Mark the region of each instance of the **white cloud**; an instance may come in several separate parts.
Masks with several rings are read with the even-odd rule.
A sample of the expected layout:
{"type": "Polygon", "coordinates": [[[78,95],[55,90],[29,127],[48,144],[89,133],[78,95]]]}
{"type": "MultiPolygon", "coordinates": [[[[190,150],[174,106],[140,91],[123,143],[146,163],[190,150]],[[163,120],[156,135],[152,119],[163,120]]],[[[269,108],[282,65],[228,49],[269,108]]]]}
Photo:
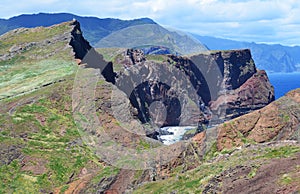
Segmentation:
{"type": "Polygon", "coordinates": [[[8,17],[22,13],[43,12],[69,12],[82,15],[89,15],[101,17],[112,17],[124,19],[129,19],[143,17],[149,17],[161,24],[196,33],[240,40],[289,44],[296,44],[300,45],[299,31],[300,27],[300,0],[288,0],[284,1],[278,0],[175,0],[171,1],[161,0],[113,0],[105,1],[89,0],[83,1],[75,0],[71,1],[61,0],[24,0],[14,1],[2,0],[0,3],[1,12],[0,17],[8,17]]]}

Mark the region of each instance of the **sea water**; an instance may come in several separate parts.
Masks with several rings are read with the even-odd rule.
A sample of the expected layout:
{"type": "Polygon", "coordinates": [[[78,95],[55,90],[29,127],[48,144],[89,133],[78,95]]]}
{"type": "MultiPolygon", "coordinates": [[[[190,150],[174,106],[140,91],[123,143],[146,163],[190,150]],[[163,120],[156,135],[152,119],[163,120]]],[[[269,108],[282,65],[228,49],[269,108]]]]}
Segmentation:
{"type": "Polygon", "coordinates": [[[274,87],[275,93],[275,99],[277,99],[285,95],[288,91],[298,88],[300,88],[300,72],[295,72],[293,73],[268,73],[268,76],[271,83],[274,87]]]}
{"type": "Polygon", "coordinates": [[[170,145],[177,142],[181,140],[186,131],[193,129],[195,129],[196,126],[174,126],[170,127],[164,127],[160,129],[165,130],[171,133],[174,133],[171,135],[161,135],[160,137],[162,141],[165,145],[170,145]]]}

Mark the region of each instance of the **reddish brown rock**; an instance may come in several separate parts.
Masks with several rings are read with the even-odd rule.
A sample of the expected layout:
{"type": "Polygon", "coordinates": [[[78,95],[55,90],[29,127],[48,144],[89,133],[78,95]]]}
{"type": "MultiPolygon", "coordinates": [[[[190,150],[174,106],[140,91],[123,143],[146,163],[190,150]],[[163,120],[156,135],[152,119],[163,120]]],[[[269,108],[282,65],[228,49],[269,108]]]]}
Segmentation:
{"type": "Polygon", "coordinates": [[[265,71],[259,71],[254,74],[243,84],[238,88],[234,90],[229,90],[224,94],[219,96],[217,100],[211,102],[210,106],[211,110],[222,118],[228,119],[236,117],[246,113],[263,107],[267,105],[274,100],[274,88],[270,83],[268,79],[267,75],[265,71]]]}
{"type": "Polygon", "coordinates": [[[192,142],[193,141],[199,144],[202,144],[205,139],[206,135],[206,132],[204,131],[202,132],[197,134],[192,138],[192,142]]]}
{"type": "Polygon", "coordinates": [[[247,142],[255,142],[259,143],[271,141],[276,140],[290,140],[288,139],[296,140],[300,139],[300,89],[297,89],[288,93],[283,97],[263,108],[242,116],[234,119],[218,126],[217,129],[218,130],[217,143],[218,150],[221,150],[225,148],[230,149],[230,148],[242,145],[247,142]]]}

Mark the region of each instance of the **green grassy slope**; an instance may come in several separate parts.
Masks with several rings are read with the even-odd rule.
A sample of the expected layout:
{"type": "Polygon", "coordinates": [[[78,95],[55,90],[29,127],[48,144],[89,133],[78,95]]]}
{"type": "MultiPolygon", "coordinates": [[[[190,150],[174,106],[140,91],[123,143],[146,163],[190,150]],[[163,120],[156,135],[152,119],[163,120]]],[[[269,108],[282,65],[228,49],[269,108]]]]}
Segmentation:
{"type": "Polygon", "coordinates": [[[272,181],[274,181],[274,187],[283,188],[287,188],[292,185],[297,188],[300,182],[300,177],[298,171],[299,165],[290,161],[300,161],[300,149],[299,145],[279,144],[270,146],[263,146],[259,145],[246,148],[240,150],[236,149],[230,151],[216,152],[212,150],[206,156],[204,163],[196,168],[185,173],[181,173],[179,168],[174,170],[174,172],[171,177],[165,180],[144,184],[137,189],[134,193],[151,193],[155,194],[168,193],[236,193],[229,190],[239,186],[234,182],[242,181],[239,183],[247,185],[237,192],[247,193],[252,184],[253,190],[258,186],[258,191],[262,191],[264,189],[268,189],[271,194],[273,187],[265,183],[264,179],[272,177],[272,181]],[[290,168],[285,167],[276,173],[264,175],[270,170],[275,172],[274,167],[270,164],[275,163],[279,169],[284,161],[290,168]],[[225,180],[229,178],[229,182],[225,180]]]}
{"type": "Polygon", "coordinates": [[[19,29],[8,32],[0,37],[0,154],[0,193],[57,193],[76,190],[77,186],[81,189],[81,184],[91,183],[89,191],[96,192],[93,184],[97,183],[104,178],[114,176],[119,170],[112,167],[104,167],[99,160],[82,142],[72,115],[72,92],[75,74],[77,67],[74,57],[73,49],[69,44],[71,32],[74,27],[69,22],[47,28],[19,29]]]}
{"type": "Polygon", "coordinates": [[[2,99],[17,95],[37,89],[44,85],[50,84],[63,78],[64,76],[72,74],[76,69],[75,62],[71,53],[73,48],[67,47],[69,39],[69,35],[72,29],[71,25],[65,23],[65,24],[55,26],[50,28],[20,29],[8,32],[0,37],[0,99],[2,99]],[[63,34],[67,32],[68,34],[63,34]]]}
{"type": "MultiPolygon", "coordinates": [[[[1,152],[0,167],[0,193],[46,193],[72,190],[82,182],[98,183],[103,178],[113,176],[119,171],[112,167],[104,167],[97,158],[82,141],[80,136],[72,114],[72,100],[71,96],[73,85],[73,75],[65,77],[64,82],[55,83],[50,86],[44,88],[22,96],[0,102],[1,107],[0,112],[0,148],[1,152]]],[[[96,192],[92,186],[89,191],[96,192]]]]}
{"type": "MultiPolygon", "coordinates": [[[[69,45],[71,32],[74,27],[69,22],[47,28],[19,29],[10,32],[0,37],[1,44],[0,53],[1,60],[0,105],[0,193],[79,193],[77,192],[90,193],[103,192],[115,180],[120,170],[102,161],[82,140],[73,117],[72,104],[72,94],[75,74],[78,68],[74,58],[73,48],[69,45]]],[[[114,59],[123,49],[100,49],[106,60],[114,59]]],[[[148,148],[149,144],[142,140],[137,139],[136,149],[140,150],[148,148]]],[[[99,95],[110,92],[105,89],[99,91],[99,95]]],[[[139,179],[142,173],[133,171],[138,174],[132,178],[139,179]]],[[[119,127],[119,122],[109,126],[113,128],[119,127]]],[[[106,83],[103,77],[98,85],[106,83]]],[[[102,111],[99,109],[99,117],[104,117],[102,111]]]]}

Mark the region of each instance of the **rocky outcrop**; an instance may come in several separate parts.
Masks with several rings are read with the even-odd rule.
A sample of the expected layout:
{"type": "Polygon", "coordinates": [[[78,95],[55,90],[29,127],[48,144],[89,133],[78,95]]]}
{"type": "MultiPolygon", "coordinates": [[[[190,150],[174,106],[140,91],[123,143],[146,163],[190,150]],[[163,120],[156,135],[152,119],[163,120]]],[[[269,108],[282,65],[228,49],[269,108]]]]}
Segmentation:
{"type": "MultiPolygon", "coordinates": [[[[20,28],[9,32],[2,36],[2,41],[6,41],[7,37],[16,36],[22,36],[22,34],[38,32],[38,31],[49,30],[61,27],[62,28],[68,26],[68,29],[60,34],[38,41],[28,41],[26,40],[18,42],[10,47],[7,53],[0,53],[0,61],[12,59],[15,56],[29,50],[36,48],[40,48],[49,47],[58,43],[59,42],[64,42],[68,43],[73,49],[74,54],[76,59],[83,59],[83,58],[91,48],[90,44],[83,37],[79,22],[75,20],[73,21],[67,22],[46,28],[42,28],[42,27],[34,29],[24,28],[20,28]]],[[[38,59],[47,58],[56,54],[61,50],[56,50],[51,52],[50,52],[45,56],[36,56],[38,59]]]]}
{"type": "Polygon", "coordinates": [[[83,59],[88,52],[92,47],[90,45],[88,41],[86,41],[82,34],[81,27],[80,29],[80,24],[79,22],[75,20],[70,24],[74,26],[72,31],[71,34],[72,38],[71,36],[70,45],[72,46],[75,53],[75,58],[79,59],[83,59]]]}
{"type": "MultiPolygon", "coordinates": [[[[143,60],[138,63],[131,63],[131,65],[126,64],[126,70],[118,74],[117,77],[116,84],[118,88],[125,92],[130,100],[132,105],[136,108],[138,114],[132,113],[140,120],[144,123],[149,122],[153,122],[159,126],[172,125],[178,125],[182,124],[186,121],[191,120],[191,116],[200,116],[200,114],[197,110],[197,105],[192,100],[188,106],[187,99],[189,98],[188,93],[183,90],[189,90],[189,85],[185,75],[175,67],[174,69],[168,61],[155,62],[150,60],[143,60]],[[185,111],[185,115],[195,112],[195,115],[191,114],[189,119],[182,117],[185,111]],[[190,109],[195,111],[186,111],[190,109]],[[176,83],[178,87],[174,87],[176,83]]],[[[139,60],[131,57],[133,62],[139,60]]],[[[139,53],[141,52],[135,49],[134,53],[139,53]]],[[[198,119],[193,119],[197,125],[198,119]]],[[[136,54],[132,54],[129,56],[139,56],[136,54]]],[[[124,57],[126,60],[128,51],[124,57]]],[[[192,97],[196,98],[196,94],[192,97]]]]}
{"type": "Polygon", "coordinates": [[[257,71],[249,50],[213,51],[186,57],[171,55],[164,56],[162,60],[148,60],[141,50],[129,49],[124,53],[122,59],[118,59],[117,63],[120,63],[125,69],[117,74],[113,70],[115,64],[111,62],[106,62],[101,55],[96,52],[83,37],[81,32],[79,22],[73,21],[74,26],[70,43],[73,48],[76,57],[83,60],[82,63],[86,63],[90,67],[99,68],[107,81],[117,85],[118,88],[125,92],[135,110],[132,114],[137,118],[144,123],[150,122],[159,126],[180,125],[196,125],[199,123],[220,123],[224,120],[230,119],[263,107],[274,100],[274,91],[264,71],[257,71]]]}
{"type": "Polygon", "coordinates": [[[144,54],[141,50],[128,49],[126,52],[125,58],[126,62],[125,62],[127,66],[129,66],[139,63],[144,62],[146,60],[144,54]]]}
{"type": "Polygon", "coordinates": [[[259,70],[252,76],[243,84],[235,90],[228,90],[221,95],[214,101],[211,102],[210,105],[211,110],[217,114],[221,118],[230,119],[257,109],[261,108],[265,106],[274,100],[274,90],[268,79],[266,72],[262,70],[259,70]]]}
{"type": "Polygon", "coordinates": [[[102,55],[98,53],[95,49],[91,47],[90,43],[84,38],[80,27],[80,23],[75,20],[69,23],[71,24],[69,25],[73,26],[70,35],[70,40],[69,44],[73,49],[74,54],[76,59],[79,59],[79,63],[82,64],[86,64],[88,68],[91,68],[100,69],[101,73],[108,82],[115,83],[115,77],[116,75],[113,70],[113,66],[112,62],[108,62],[104,60],[102,55]]]}
{"type": "Polygon", "coordinates": [[[246,49],[247,50],[220,51],[211,53],[207,55],[204,54],[192,57],[192,61],[196,63],[201,72],[205,75],[205,80],[207,84],[207,90],[204,86],[198,93],[209,107],[212,112],[214,117],[212,122],[221,122],[225,119],[226,120],[245,114],[253,110],[261,108],[268,104],[274,100],[274,90],[268,79],[267,74],[263,71],[257,71],[255,64],[251,56],[250,50],[246,49]]]}
{"type": "Polygon", "coordinates": [[[143,122],[153,122],[159,126],[174,125],[188,125],[213,121],[221,122],[225,119],[230,119],[263,107],[274,100],[274,92],[265,72],[257,70],[251,56],[250,50],[244,50],[222,51],[204,53],[187,57],[171,55],[164,56],[160,61],[156,60],[148,60],[142,55],[140,50],[129,50],[124,53],[124,59],[122,63],[127,69],[117,75],[116,85],[126,93],[132,104],[138,111],[137,117],[143,122]],[[152,109],[156,111],[151,111],[151,105],[153,105],[152,109]]]}
{"type": "Polygon", "coordinates": [[[255,142],[260,143],[277,140],[299,140],[300,136],[300,104],[299,106],[300,98],[300,89],[289,92],[285,96],[263,108],[237,118],[225,123],[218,126],[216,130],[218,131],[217,142],[218,150],[229,149],[233,147],[242,145],[248,142],[255,142]]]}

